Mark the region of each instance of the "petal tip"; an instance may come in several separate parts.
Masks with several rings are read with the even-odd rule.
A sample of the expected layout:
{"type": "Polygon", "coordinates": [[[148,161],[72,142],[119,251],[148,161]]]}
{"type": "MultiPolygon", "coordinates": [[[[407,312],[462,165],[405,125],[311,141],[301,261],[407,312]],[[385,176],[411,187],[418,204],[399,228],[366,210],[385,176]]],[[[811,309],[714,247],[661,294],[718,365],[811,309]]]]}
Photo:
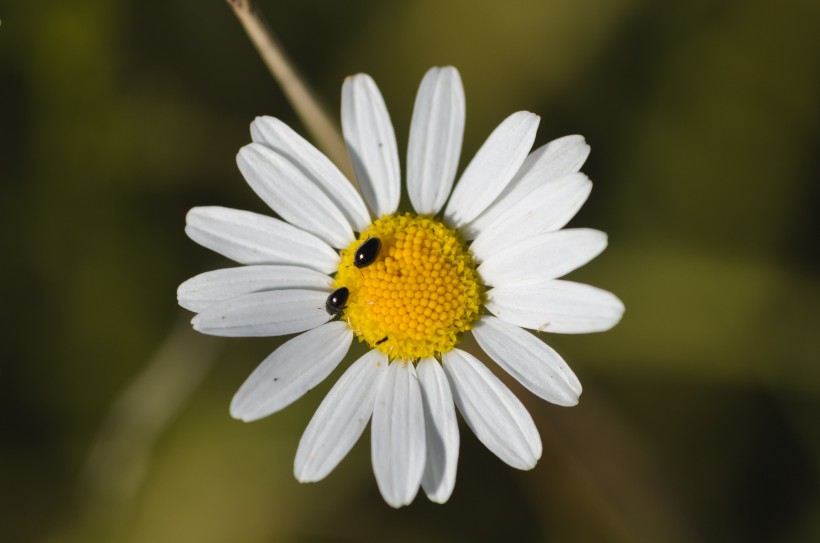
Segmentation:
{"type": "Polygon", "coordinates": [[[367,81],[373,81],[372,77],[366,73],[361,72],[354,74],[345,77],[344,84],[350,83],[353,84],[360,82],[367,81]]]}
{"type": "Polygon", "coordinates": [[[613,307],[617,314],[617,319],[613,322],[612,326],[615,326],[622,318],[625,312],[625,306],[623,302],[614,294],[610,293],[613,303],[613,307]]]}
{"type": "Polygon", "coordinates": [[[247,416],[247,410],[245,405],[240,394],[241,391],[237,391],[237,392],[233,397],[230,404],[229,409],[229,413],[232,418],[245,422],[248,422],[249,420],[247,416]]]}
{"type": "Polygon", "coordinates": [[[399,509],[412,503],[413,499],[405,500],[388,498],[387,496],[382,495],[383,498],[386,504],[395,509],[399,509]]]}
{"type": "Polygon", "coordinates": [[[579,404],[579,397],[580,396],[576,395],[574,396],[569,398],[564,402],[556,405],[559,405],[563,407],[573,407],[579,404]]]}
{"type": "Polygon", "coordinates": [[[312,483],[320,480],[312,474],[303,463],[299,464],[294,464],[294,476],[296,480],[300,483],[312,483]]]}
{"type": "Polygon", "coordinates": [[[256,129],[260,124],[265,122],[270,119],[271,119],[271,117],[263,115],[257,115],[259,116],[255,116],[253,120],[250,124],[251,131],[253,137],[253,133],[255,127],[256,129]]]}
{"type": "Polygon", "coordinates": [[[521,120],[525,120],[529,122],[536,123],[540,123],[541,117],[537,114],[533,112],[525,110],[521,110],[511,115],[511,117],[520,118],[521,120]]]}
{"type": "Polygon", "coordinates": [[[190,223],[198,217],[206,213],[208,208],[203,206],[198,206],[190,209],[186,214],[186,225],[190,225],[190,223]]]}
{"type": "Polygon", "coordinates": [[[434,503],[439,504],[443,504],[449,501],[450,498],[454,489],[452,485],[449,489],[442,491],[440,488],[433,492],[429,492],[429,493],[425,491],[425,495],[427,496],[428,500],[434,503]]]}
{"type": "Polygon", "coordinates": [[[236,396],[232,401],[229,409],[229,413],[232,418],[246,423],[251,422],[257,419],[259,417],[255,417],[247,411],[246,406],[242,405],[242,401],[237,401],[236,396]]]}
{"type": "Polygon", "coordinates": [[[229,413],[231,417],[231,418],[244,422],[248,422],[240,412],[232,406],[230,407],[229,413]]]}

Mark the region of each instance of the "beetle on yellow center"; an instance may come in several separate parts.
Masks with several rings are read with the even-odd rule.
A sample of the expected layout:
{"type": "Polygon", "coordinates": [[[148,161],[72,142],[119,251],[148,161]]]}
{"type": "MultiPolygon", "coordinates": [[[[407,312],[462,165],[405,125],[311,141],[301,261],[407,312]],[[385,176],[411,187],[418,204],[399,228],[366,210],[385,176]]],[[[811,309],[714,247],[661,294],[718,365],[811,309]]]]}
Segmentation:
{"type": "Polygon", "coordinates": [[[341,262],[334,283],[334,288],[346,287],[350,293],[341,318],[347,322],[360,340],[385,353],[392,359],[415,360],[449,351],[457,344],[461,336],[479,316],[483,293],[471,254],[455,231],[431,217],[411,214],[385,215],[376,221],[341,254],[341,262]],[[380,249],[375,259],[365,267],[356,267],[356,255],[363,242],[373,238],[380,240],[380,249]]]}

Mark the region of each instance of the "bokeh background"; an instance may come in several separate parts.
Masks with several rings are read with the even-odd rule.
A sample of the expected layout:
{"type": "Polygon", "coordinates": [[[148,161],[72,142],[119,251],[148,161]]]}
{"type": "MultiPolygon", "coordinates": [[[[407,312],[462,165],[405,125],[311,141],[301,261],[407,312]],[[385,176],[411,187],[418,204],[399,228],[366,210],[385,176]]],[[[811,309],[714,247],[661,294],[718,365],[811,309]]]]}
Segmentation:
{"type": "Polygon", "coordinates": [[[610,333],[547,337],[585,384],[580,406],[569,409],[545,404],[517,386],[541,433],[545,452],[533,472],[515,472],[487,452],[464,426],[457,487],[448,505],[432,505],[423,497],[398,512],[382,503],[370,467],[368,433],[326,481],[302,486],[292,477],[292,462],[301,432],[337,374],[286,411],[249,425],[230,419],[227,408],[233,392],[278,340],[206,338],[188,331],[189,314],[175,305],[175,287],[186,278],[228,263],[184,237],[184,214],[195,205],[222,205],[266,212],[235,168],[234,153],[249,140],[248,123],[258,114],[274,115],[305,132],[226,4],[220,0],[43,0],[0,5],[0,240],[2,244],[2,339],[0,349],[0,540],[11,542],[300,542],[317,541],[820,542],[820,229],[820,2],[795,0],[781,2],[616,0],[347,2],[262,0],[258,2],[286,49],[337,118],[341,79],[365,71],[377,80],[391,113],[401,150],[405,148],[414,95],[424,71],[432,65],[457,65],[466,87],[468,121],[461,168],[499,121],[522,108],[542,115],[537,146],[567,133],[583,133],[593,148],[584,170],[595,183],[591,198],[572,224],[605,230],[611,238],[607,252],[571,277],[616,292],[628,308],[622,322],[610,333]]]}

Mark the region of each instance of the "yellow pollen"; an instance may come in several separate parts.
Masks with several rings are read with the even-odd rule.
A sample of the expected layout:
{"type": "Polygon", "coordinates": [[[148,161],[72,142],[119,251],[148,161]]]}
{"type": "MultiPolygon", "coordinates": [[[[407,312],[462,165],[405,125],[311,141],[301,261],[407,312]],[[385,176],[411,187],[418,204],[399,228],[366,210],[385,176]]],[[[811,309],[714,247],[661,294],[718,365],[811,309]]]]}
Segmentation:
{"type": "Polygon", "coordinates": [[[348,287],[349,297],[341,318],[346,321],[359,339],[387,354],[391,359],[414,360],[450,351],[478,317],[483,293],[472,257],[457,233],[440,222],[429,217],[405,214],[401,215],[386,215],[377,220],[346,249],[341,252],[341,262],[334,283],[334,288],[348,287]],[[372,237],[380,238],[381,248],[375,262],[360,269],[354,266],[354,255],[363,242],[372,237]]]}

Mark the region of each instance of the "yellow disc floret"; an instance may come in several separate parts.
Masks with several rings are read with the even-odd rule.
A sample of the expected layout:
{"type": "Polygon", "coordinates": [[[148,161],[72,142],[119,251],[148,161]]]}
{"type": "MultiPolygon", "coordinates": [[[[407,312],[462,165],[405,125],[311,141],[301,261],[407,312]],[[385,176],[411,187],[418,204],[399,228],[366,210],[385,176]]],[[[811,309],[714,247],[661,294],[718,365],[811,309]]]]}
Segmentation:
{"type": "Polygon", "coordinates": [[[387,354],[392,359],[413,360],[446,352],[454,348],[463,332],[469,329],[478,316],[483,293],[471,255],[456,232],[430,217],[406,214],[385,216],[377,220],[341,254],[340,266],[333,288],[348,287],[349,297],[342,315],[359,339],[387,354]],[[363,242],[374,237],[381,239],[381,248],[374,262],[362,268],[354,267],[354,255],[363,242]]]}

